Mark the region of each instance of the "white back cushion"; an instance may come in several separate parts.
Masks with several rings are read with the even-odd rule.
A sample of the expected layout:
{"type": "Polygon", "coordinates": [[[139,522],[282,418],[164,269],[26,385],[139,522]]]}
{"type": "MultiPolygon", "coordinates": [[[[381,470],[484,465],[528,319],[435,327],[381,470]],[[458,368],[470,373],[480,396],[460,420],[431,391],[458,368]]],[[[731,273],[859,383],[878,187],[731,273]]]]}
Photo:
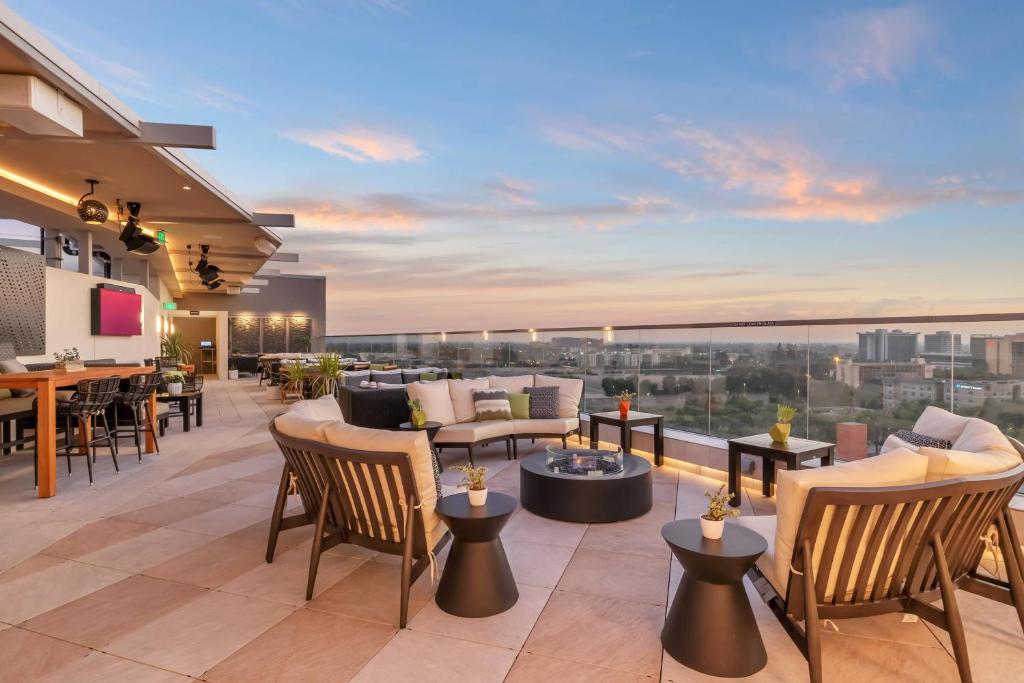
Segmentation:
{"type": "Polygon", "coordinates": [[[340,406],[333,395],[327,395],[314,400],[301,400],[295,403],[290,407],[289,412],[304,416],[311,419],[318,420],[331,420],[344,421],[340,406]]]}
{"type": "Polygon", "coordinates": [[[1017,455],[1017,451],[1002,433],[998,427],[986,421],[976,418],[967,418],[967,423],[959,437],[953,442],[953,449],[962,451],[973,452],[1003,451],[1010,454],[1017,455]]]}
{"type": "Polygon", "coordinates": [[[497,376],[493,375],[486,378],[491,389],[504,389],[510,393],[524,393],[523,388],[534,386],[534,375],[505,376],[497,376]]]}
{"type": "MultiPolygon", "coordinates": [[[[777,476],[777,506],[778,522],[775,541],[775,565],[776,575],[782,581],[787,581],[800,521],[810,489],[816,487],[840,486],[859,487],[894,486],[925,483],[928,467],[928,458],[903,449],[899,449],[878,456],[831,466],[798,470],[779,470],[777,476]]],[[[819,543],[816,552],[823,551],[819,543]]]]}
{"type": "Polygon", "coordinates": [[[902,448],[914,452],[919,452],[920,448],[919,446],[909,443],[901,439],[894,434],[892,434],[887,437],[880,450],[882,454],[902,448]]]}
{"type": "Polygon", "coordinates": [[[916,422],[912,431],[935,438],[942,439],[955,443],[960,436],[967,424],[968,418],[959,416],[936,406],[927,406],[916,422]]]}
{"type": "Polygon", "coordinates": [[[291,437],[316,441],[325,442],[324,432],[328,425],[335,424],[335,420],[319,420],[293,411],[289,411],[276,417],[274,422],[276,427],[281,433],[291,437]]]}
{"type": "Polygon", "coordinates": [[[465,379],[459,380],[449,379],[447,383],[456,422],[471,422],[475,420],[475,405],[472,391],[486,389],[491,388],[485,377],[478,379],[465,379]]]}
{"type": "Polygon", "coordinates": [[[560,418],[570,418],[578,416],[580,401],[584,384],[582,379],[556,377],[541,375],[535,375],[535,386],[556,386],[559,390],[559,399],[558,412],[560,418]]]}
{"type": "Polygon", "coordinates": [[[929,482],[968,476],[977,476],[1000,473],[1013,468],[1021,463],[1021,457],[1015,452],[1008,452],[1001,450],[992,450],[977,452],[922,447],[919,453],[929,459],[927,478],[929,482]]]}
{"type": "Polygon", "coordinates": [[[427,420],[439,422],[445,426],[454,424],[456,420],[447,380],[426,382],[414,382],[407,385],[406,390],[410,399],[419,399],[423,410],[426,414],[427,420]]]}

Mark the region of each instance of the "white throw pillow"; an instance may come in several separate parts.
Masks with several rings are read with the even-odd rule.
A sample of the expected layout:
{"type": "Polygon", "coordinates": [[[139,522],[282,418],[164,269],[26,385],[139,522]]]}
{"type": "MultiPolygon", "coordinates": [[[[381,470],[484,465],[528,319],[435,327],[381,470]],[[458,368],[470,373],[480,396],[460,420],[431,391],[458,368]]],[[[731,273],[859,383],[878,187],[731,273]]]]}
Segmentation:
{"type": "Polygon", "coordinates": [[[559,402],[558,409],[559,417],[564,418],[578,417],[579,405],[584,384],[582,379],[556,377],[541,375],[535,375],[535,386],[539,387],[546,386],[556,386],[559,390],[559,402]]]}
{"type": "Polygon", "coordinates": [[[419,399],[427,420],[439,422],[445,426],[454,424],[456,420],[447,381],[439,380],[440,381],[418,382],[410,383],[406,388],[410,400],[419,399]]]}
{"type": "Polygon", "coordinates": [[[523,388],[534,386],[534,375],[498,376],[493,375],[486,378],[491,389],[503,389],[510,393],[524,393],[523,388]]]}
{"type": "Polygon", "coordinates": [[[959,437],[953,444],[954,450],[978,453],[992,451],[1001,451],[1017,456],[1017,451],[996,425],[977,418],[968,418],[967,423],[959,437]]]}
{"type": "MultiPolygon", "coordinates": [[[[780,581],[787,582],[799,525],[810,489],[816,487],[841,486],[854,488],[863,487],[898,486],[925,483],[929,462],[927,457],[901,449],[866,459],[822,467],[797,470],[779,470],[777,474],[777,492],[776,503],[778,519],[775,542],[775,571],[780,581]]],[[[816,558],[823,550],[823,543],[816,545],[816,558]]]]}
{"type": "Polygon", "coordinates": [[[912,431],[939,439],[944,439],[955,443],[967,425],[968,418],[956,415],[937,406],[927,406],[916,422],[912,431]]]}
{"type": "Polygon", "coordinates": [[[326,395],[314,400],[302,400],[295,403],[290,407],[289,412],[301,415],[314,420],[335,420],[344,422],[343,416],[340,406],[333,395],[326,395]]]}
{"type": "Polygon", "coordinates": [[[487,378],[476,379],[448,380],[447,383],[452,405],[453,405],[455,421],[461,423],[474,421],[476,413],[473,391],[490,388],[487,378]]]}

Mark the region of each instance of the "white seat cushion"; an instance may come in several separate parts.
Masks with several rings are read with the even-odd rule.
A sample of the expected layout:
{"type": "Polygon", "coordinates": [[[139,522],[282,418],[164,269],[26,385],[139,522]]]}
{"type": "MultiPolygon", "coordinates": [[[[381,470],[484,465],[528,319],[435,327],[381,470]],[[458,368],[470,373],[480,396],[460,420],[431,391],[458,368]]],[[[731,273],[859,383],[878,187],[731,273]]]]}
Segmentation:
{"type": "Polygon", "coordinates": [[[448,381],[441,381],[419,382],[410,383],[406,388],[410,400],[418,399],[428,421],[434,421],[439,422],[443,425],[450,425],[456,422],[454,410],[448,387],[448,381]]]}
{"type": "MultiPolygon", "coordinates": [[[[809,491],[815,487],[844,486],[849,488],[911,485],[925,482],[928,468],[928,457],[901,449],[866,459],[824,467],[796,470],[780,470],[777,474],[777,506],[778,520],[775,539],[775,577],[788,577],[798,529],[809,491]]],[[[815,546],[815,562],[825,548],[818,542],[815,546]]],[[[839,540],[841,545],[849,532],[847,528],[839,540]]],[[[826,517],[822,525],[829,523],[826,517]]]]}
{"type": "Polygon", "coordinates": [[[288,412],[295,413],[316,420],[335,420],[344,422],[344,420],[340,406],[334,396],[327,395],[313,400],[301,400],[295,403],[290,407],[288,412]]]}
{"type": "Polygon", "coordinates": [[[535,375],[535,386],[557,386],[559,390],[559,402],[558,409],[559,417],[564,418],[579,417],[579,405],[584,384],[583,379],[556,377],[541,375],[535,375]]]}
{"type": "MultiPolygon", "coordinates": [[[[375,452],[388,452],[405,453],[409,458],[422,511],[426,536],[429,549],[433,549],[447,529],[436,512],[437,496],[433,473],[433,458],[426,432],[405,432],[370,429],[333,421],[325,428],[325,438],[329,444],[355,450],[375,452]]],[[[404,500],[405,494],[397,475],[395,479],[399,495],[404,500]]],[[[391,520],[400,519],[395,510],[391,510],[391,520]]],[[[371,486],[371,495],[376,497],[376,490],[371,486]]],[[[392,503],[389,497],[384,503],[390,507],[392,503]]],[[[396,534],[400,531],[392,524],[392,529],[396,534]]],[[[387,490],[385,482],[382,478],[383,490],[387,490]]]]}
{"type": "Polygon", "coordinates": [[[512,421],[512,434],[566,434],[578,428],[579,426],[579,420],[576,416],[572,418],[534,419],[517,419],[512,421]]]}
{"type": "Polygon", "coordinates": [[[455,422],[463,423],[474,421],[476,413],[473,391],[491,388],[486,378],[475,379],[448,380],[447,383],[451,401],[454,411],[455,422]]]}
{"type": "Polygon", "coordinates": [[[274,421],[277,430],[283,434],[291,437],[322,442],[326,442],[324,434],[326,427],[337,422],[333,420],[321,420],[309,417],[299,412],[289,411],[276,417],[274,421]]]}
{"type": "Polygon", "coordinates": [[[927,481],[937,481],[968,476],[978,476],[1003,472],[1021,464],[1021,458],[1018,454],[995,449],[981,452],[973,452],[922,447],[919,452],[928,459],[927,481]]]}
{"type": "Polygon", "coordinates": [[[492,420],[494,421],[459,423],[443,427],[439,431],[435,437],[435,444],[456,443],[474,443],[486,439],[503,437],[512,434],[513,421],[507,420],[492,420]]]}
{"type": "Polygon", "coordinates": [[[956,442],[967,425],[968,418],[956,415],[937,406],[927,406],[916,422],[912,431],[935,438],[948,440],[952,443],[956,442]]]}
{"type": "Polygon", "coordinates": [[[534,386],[534,375],[504,376],[497,376],[493,375],[486,378],[491,389],[504,389],[510,393],[524,393],[523,388],[534,386]]]}
{"type": "Polygon", "coordinates": [[[757,559],[756,564],[764,577],[768,580],[779,596],[785,599],[788,586],[788,574],[780,577],[776,574],[775,559],[775,541],[778,518],[774,515],[761,515],[759,516],[744,516],[738,517],[733,520],[736,524],[747,528],[761,535],[767,541],[767,550],[757,559]]]}

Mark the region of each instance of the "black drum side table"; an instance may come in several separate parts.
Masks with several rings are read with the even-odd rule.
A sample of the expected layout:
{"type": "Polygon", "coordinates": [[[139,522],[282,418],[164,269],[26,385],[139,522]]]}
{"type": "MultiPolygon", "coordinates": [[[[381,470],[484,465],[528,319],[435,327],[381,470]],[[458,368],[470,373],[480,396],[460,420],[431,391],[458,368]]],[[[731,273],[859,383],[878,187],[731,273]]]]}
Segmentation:
{"type": "Polygon", "coordinates": [[[399,431],[426,431],[428,438],[432,454],[440,472],[444,471],[443,463],[434,447],[434,439],[442,426],[442,423],[435,421],[426,421],[423,425],[418,427],[409,422],[403,422],[398,426],[399,431]]]}
{"type": "Polygon", "coordinates": [[[464,493],[446,496],[439,501],[436,509],[448,526],[454,538],[435,596],[436,603],[444,611],[460,617],[487,617],[506,611],[518,601],[519,593],[499,536],[500,532],[517,508],[517,501],[512,496],[490,491],[484,506],[470,506],[468,495],[464,493]]]}
{"type": "Polygon", "coordinates": [[[727,524],[722,539],[714,540],[703,538],[698,518],[669,522],[662,529],[662,535],[685,570],[666,619],[661,638],[664,649],[681,664],[706,674],[722,677],[742,677],[749,676],[762,669],[768,661],[760,633],[743,585],[743,576],[767,547],[765,539],[751,530],[732,524],[727,524]]]}

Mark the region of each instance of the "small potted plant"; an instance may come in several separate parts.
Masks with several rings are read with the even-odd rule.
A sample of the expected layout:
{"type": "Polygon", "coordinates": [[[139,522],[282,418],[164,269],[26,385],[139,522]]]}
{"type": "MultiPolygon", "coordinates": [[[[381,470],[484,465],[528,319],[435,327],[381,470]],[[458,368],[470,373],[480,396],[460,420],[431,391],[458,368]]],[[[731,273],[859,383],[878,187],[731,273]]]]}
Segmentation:
{"type": "Polygon", "coordinates": [[[53,354],[55,359],[55,365],[57,369],[70,372],[84,370],[84,362],[81,360],[79,352],[75,346],[70,349],[66,348],[61,352],[53,354]]]}
{"type": "Polygon", "coordinates": [[[632,399],[637,395],[629,390],[624,390],[617,396],[618,400],[618,405],[620,416],[623,420],[627,418],[631,405],[632,399]]]}
{"type": "Polygon", "coordinates": [[[408,405],[410,409],[410,421],[413,426],[420,429],[427,421],[426,415],[422,408],[421,400],[417,398],[409,401],[408,405]]]}
{"type": "Polygon", "coordinates": [[[228,376],[228,380],[238,380],[239,372],[237,368],[234,363],[229,363],[228,376]]]}
{"type": "Polygon", "coordinates": [[[164,372],[164,378],[166,383],[168,395],[175,396],[182,394],[183,387],[184,373],[177,370],[164,372]]]}
{"type": "Polygon", "coordinates": [[[724,493],[725,485],[723,484],[715,494],[704,492],[709,501],[707,511],[699,517],[702,534],[705,538],[716,540],[722,537],[724,529],[724,523],[726,518],[740,515],[740,510],[728,506],[729,501],[735,497],[733,493],[724,493]]]}
{"type": "Polygon", "coordinates": [[[487,496],[486,475],[488,468],[483,466],[474,467],[467,465],[454,468],[463,472],[464,476],[461,486],[466,487],[469,498],[470,505],[477,506],[485,505],[487,496]]]}
{"type": "Polygon", "coordinates": [[[785,404],[780,404],[777,409],[777,423],[769,429],[769,434],[773,441],[779,443],[786,443],[789,437],[791,428],[791,423],[797,412],[795,408],[785,404]]]}

